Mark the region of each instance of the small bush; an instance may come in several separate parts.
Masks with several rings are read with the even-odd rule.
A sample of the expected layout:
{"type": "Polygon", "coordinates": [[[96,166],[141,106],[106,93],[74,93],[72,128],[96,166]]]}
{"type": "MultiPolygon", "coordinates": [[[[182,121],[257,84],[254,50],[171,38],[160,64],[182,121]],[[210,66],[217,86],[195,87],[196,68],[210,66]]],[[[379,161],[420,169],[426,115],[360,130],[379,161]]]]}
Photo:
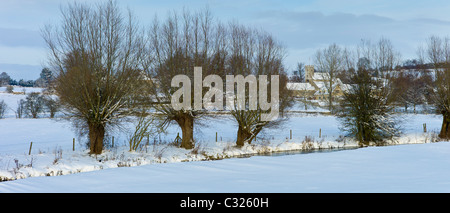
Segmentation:
{"type": "Polygon", "coordinates": [[[202,144],[201,143],[197,143],[193,146],[195,147],[191,150],[191,154],[196,155],[196,156],[200,154],[201,155],[206,156],[206,151],[202,144]]]}
{"type": "Polygon", "coordinates": [[[302,149],[305,150],[309,150],[314,149],[314,139],[310,136],[305,136],[305,138],[302,142],[302,149]]]}
{"type": "Polygon", "coordinates": [[[49,95],[42,97],[43,103],[45,107],[48,111],[50,114],[50,118],[54,118],[55,114],[59,111],[60,106],[59,101],[55,98],[49,95]]]}
{"type": "Polygon", "coordinates": [[[28,115],[32,117],[33,118],[37,118],[38,114],[42,112],[44,108],[43,107],[43,98],[40,94],[36,92],[31,92],[33,93],[28,94],[26,98],[25,105],[25,109],[28,115]]]}
{"type": "Polygon", "coordinates": [[[6,88],[6,92],[9,93],[13,93],[14,87],[12,85],[8,85],[6,88]]]}
{"type": "Polygon", "coordinates": [[[129,137],[129,144],[130,150],[128,151],[137,151],[141,143],[144,139],[144,138],[148,138],[156,133],[157,131],[154,126],[154,121],[155,121],[153,117],[147,117],[144,115],[138,117],[138,121],[135,127],[135,131],[129,137]]]}

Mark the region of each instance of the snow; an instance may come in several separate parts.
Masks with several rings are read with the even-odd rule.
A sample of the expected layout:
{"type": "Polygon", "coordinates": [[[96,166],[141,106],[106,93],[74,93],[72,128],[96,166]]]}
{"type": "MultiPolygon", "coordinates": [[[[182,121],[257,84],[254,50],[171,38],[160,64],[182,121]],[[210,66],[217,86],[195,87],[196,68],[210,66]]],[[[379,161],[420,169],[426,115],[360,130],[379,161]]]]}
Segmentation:
{"type": "Polygon", "coordinates": [[[233,158],[225,160],[158,164],[110,169],[52,177],[38,177],[0,183],[0,191],[5,192],[122,192],[191,193],[203,192],[210,193],[242,193],[331,192],[450,192],[450,143],[446,142],[436,143],[361,148],[353,150],[308,154],[288,155],[276,157],[259,156],[242,159],[233,158]]]}
{"type": "Polygon", "coordinates": [[[4,117],[9,118],[15,118],[15,110],[17,109],[19,101],[22,99],[24,100],[26,99],[26,95],[30,93],[35,92],[41,93],[44,89],[43,88],[33,87],[29,87],[13,86],[13,90],[14,94],[12,93],[7,93],[6,91],[6,87],[0,87],[0,101],[4,100],[7,105],[7,109],[5,113],[4,117]]]}
{"type": "MultiPolygon", "coordinates": [[[[239,149],[234,146],[237,129],[236,123],[227,115],[218,115],[212,118],[204,118],[203,125],[195,125],[196,148],[192,150],[181,149],[170,144],[181,131],[176,125],[172,125],[167,129],[167,133],[151,137],[148,145],[135,152],[130,152],[126,141],[132,124],[120,129],[113,130],[108,136],[109,141],[114,135],[115,147],[107,146],[102,155],[89,155],[85,145],[85,139],[77,136],[71,124],[65,120],[42,117],[37,119],[24,118],[16,119],[13,113],[0,120],[0,179],[5,181],[0,183],[0,192],[445,192],[449,191],[448,182],[448,155],[450,144],[446,142],[432,143],[441,125],[442,116],[430,114],[399,114],[403,122],[402,136],[392,141],[393,146],[358,148],[356,142],[342,137],[344,133],[339,130],[338,120],[333,116],[321,114],[292,113],[284,124],[278,128],[264,130],[255,142],[239,149]],[[317,152],[306,154],[297,154],[312,148],[317,152]],[[292,155],[276,154],[294,150],[292,155]],[[423,133],[423,123],[427,124],[427,132],[423,133]],[[34,142],[29,156],[30,142],[34,142]],[[311,142],[305,142],[305,137],[309,138],[311,142]],[[75,137],[75,151],[72,150],[75,137]]],[[[0,97],[11,106],[26,95],[20,94],[9,94],[0,92],[0,97]]]]}
{"type": "Polygon", "coordinates": [[[287,89],[290,90],[304,91],[309,90],[315,90],[315,89],[311,84],[307,83],[292,82],[288,82],[286,85],[287,89]]]}

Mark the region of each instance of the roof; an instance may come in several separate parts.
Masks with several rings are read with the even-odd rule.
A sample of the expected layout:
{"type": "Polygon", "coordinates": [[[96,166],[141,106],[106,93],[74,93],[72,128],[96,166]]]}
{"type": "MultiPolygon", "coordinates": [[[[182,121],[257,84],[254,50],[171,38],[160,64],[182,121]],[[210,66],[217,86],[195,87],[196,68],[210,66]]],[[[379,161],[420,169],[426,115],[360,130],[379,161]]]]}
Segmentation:
{"type": "Polygon", "coordinates": [[[352,89],[354,86],[355,85],[347,84],[342,84],[341,86],[341,90],[344,92],[349,92],[351,88],[352,89]]]}
{"type": "Polygon", "coordinates": [[[325,73],[314,73],[313,78],[312,76],[313,80],[320,81],[321,81],[330,79],[329,75],[330,77],[329,73],[323,72],[325,73]]]}
{"type": "Polygon", "coordinates": [[[286,86],[288,90],[299,90],[297,91],[304,90],[312,90],[312,91],[316,89],[309,83],[300,83],[292,82],[288,82],[286,86]]]}

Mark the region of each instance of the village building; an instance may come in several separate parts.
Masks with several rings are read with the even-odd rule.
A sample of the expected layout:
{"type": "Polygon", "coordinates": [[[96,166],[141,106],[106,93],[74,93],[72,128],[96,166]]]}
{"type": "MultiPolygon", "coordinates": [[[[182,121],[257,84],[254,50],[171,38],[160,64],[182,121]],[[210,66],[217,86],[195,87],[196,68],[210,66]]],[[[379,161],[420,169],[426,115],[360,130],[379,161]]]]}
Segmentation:
{"type": "MultiPolygon", "coordinates": [[[[287,82],[287,89],[291,90],[294,96],[308,99],[309,100],[327,100],[329,96],[328,91],[330,84],[330,78],[329,73],[323,72],[314,72],[314,66],[310,65],[305,65],[305,82],[287,82]]],[[[335,98],[339,98],[343,96],[345,91],[348,89],[349,85],[343,84],[339,78],[335,78],[333,81],[333,92],[332,96],[335,98]]]]}

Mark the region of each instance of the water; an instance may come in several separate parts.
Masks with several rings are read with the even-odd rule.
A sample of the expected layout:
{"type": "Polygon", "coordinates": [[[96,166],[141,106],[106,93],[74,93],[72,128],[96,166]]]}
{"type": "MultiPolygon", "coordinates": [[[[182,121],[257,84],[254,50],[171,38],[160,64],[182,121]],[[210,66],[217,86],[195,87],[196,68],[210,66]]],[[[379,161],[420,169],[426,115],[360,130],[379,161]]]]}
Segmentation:
{"type": "Polygon", "coordinates": [[[248,158],[254,156],[269,156],[274,157],[290,155],[304,154],[317,153],[324,153],[340,151],[357,149],[360,147],[341,147],[339,148],[317,149],[301,150],[302,149],[296,150],[279,151],[273,152],[261,153],[257,153],[243,154],[236,157],[240,158],[248,158]]]}

